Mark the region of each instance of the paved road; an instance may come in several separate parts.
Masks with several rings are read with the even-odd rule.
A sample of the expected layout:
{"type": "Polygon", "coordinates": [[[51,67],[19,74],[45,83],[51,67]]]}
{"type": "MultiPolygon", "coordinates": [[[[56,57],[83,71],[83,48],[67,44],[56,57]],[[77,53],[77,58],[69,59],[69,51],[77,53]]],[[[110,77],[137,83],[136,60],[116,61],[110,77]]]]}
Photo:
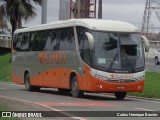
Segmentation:
{"type": "MultiPolygon", "coordinates": [[[[24,91],[24,86],[22,85],[10,84],[4,83],[0,83],[0,97],[3,96],[14,98],[27,101],[32,102],[43,105],[47,107],[53,108],[55,110],[66,111],[147,111],[160,111],[160,101],[144,100],[139,99],[127,98],[124,100],[120,101],[115,99],[113,96],[101,94],[85,94],[84,98],[74,98],[70,95],[72,94],[62,95],[58,94],[57,90],[53,89],[43,89],[39,92],[32,92],[24,91]]],[[[102,119],[107,120],[112,118],[110,118],[103,117],[97,118],[90,117],[88,118],[84,117],[83,119],[88,119],[86,120],[94,119],[92,120],[102,119]]],[[[121,117],[117,119],[125,120],[132,119],[134,120],[135,118],[121,117]]],[[[152,118],[144,117],[146,118],[137,118],[135,119],[149,120],[152,118]]],[[[158,120],[160,119],[155,117],[151,120],[158,120]]],[[[69,112],[70,114],[77,115],[77,113],[71,113],[69,112]]],[[[91,114],[95,115],[95,113],[93,112],[89,114],[91,114]]]]}
{"type": "Polygon", "coordinates": [[[160,72],[160,65],[155,65],[154,60],[153,58],[146,58],[146,64],[145,62],[146,68],[144,69],[151,71],[153,71],[160,72]]]}

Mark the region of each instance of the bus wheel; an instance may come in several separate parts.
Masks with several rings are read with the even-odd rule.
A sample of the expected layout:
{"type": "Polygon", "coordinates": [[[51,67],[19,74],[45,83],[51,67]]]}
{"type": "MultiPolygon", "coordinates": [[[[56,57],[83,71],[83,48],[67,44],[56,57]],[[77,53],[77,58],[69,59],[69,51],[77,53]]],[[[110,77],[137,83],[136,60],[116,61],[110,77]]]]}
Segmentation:
{"type": "Polygon", "coordinates": [[[115,97],[119,100],[121,100],[125,98],[127,94],[127,92],[115,92],[115,97]]]}
{"type": "Polygon", "coordinates": [[[83,96],[84,92],[79,90],[77,78],[75,75],[72,80],[72,84],[71,88],[72,96],[78,98],[83,96]]]}
{"type": "Polygon", "coordinates": [[[25,76],[25,82],[24,80],[25,84],[25,90],[30,91],[39,91],[40,89],[40,87],[36,86],[31,86],[30,83],[30,77],[28,72],[25,76]]]}

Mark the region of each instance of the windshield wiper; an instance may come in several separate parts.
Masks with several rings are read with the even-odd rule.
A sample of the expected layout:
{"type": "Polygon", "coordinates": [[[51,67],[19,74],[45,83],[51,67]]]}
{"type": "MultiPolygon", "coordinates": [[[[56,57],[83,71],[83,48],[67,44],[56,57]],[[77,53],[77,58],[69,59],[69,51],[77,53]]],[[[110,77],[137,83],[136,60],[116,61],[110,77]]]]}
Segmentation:
{"type": "Polygon", "coordinates": [[[118,55],[118,53],[114,56],[113,60],[108,69],[109,72],[112,67],[118,55]]]}
{"type": "MultiPolygon", "coordinates": [[[[108,69],[108,71],[110,71],[117,57],[118,57],[118,53],[114,56],[114,58],[108,69]]],[[[128,56],[125,54],[124,55],[128,62],[131,67],[132,71],[135,72],[133,65],[132,64],[129,59],[128,56]]],[[[122,65],[122,62],[121,62],[121,65],[122,65]]],[[[121,60],[122,61],[122,60],[121,60]]]]}
{"type": "MultiPolygon", "coordinates": [[[[130,65],[133,72],[135,72],[134,68],[127,55],[128,54],[123,54],[123,55],[127,60],[130,65]]],[[[121,64],[122,66],[122,61],[121,64]]],[[[122,54],[121,53],[121,55],[122,55],[122,54]]],[[[122,56],[121,57],[122,59],[122,56]]]]}

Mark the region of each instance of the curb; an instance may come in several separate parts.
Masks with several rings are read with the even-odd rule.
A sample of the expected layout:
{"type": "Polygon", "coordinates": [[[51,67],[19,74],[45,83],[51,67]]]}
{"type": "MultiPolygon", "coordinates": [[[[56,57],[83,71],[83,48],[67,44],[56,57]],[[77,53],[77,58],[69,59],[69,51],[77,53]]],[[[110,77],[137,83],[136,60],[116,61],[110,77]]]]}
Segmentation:
{"type": "Polygon", "coordinates": [[[156,98],[149,98],[145,97],[133,96],[129,96],[127,95],[128,98],[134,98],[138,99],[149,100],[160,101],[160,99],[156,98]]]}
{"type": "MultiPolygon", "coordinates": [[[[132,98],[144,100],[148,100],[159,101],[160,103],[160,99],[156,98],[149,98],[145,97],[133,96],[128,95],[125,97],[130,98],[132,98]]],[[[110,93],[102,93],[102,95],[108,95],[114,97],[114,95],[110,93]]]]}

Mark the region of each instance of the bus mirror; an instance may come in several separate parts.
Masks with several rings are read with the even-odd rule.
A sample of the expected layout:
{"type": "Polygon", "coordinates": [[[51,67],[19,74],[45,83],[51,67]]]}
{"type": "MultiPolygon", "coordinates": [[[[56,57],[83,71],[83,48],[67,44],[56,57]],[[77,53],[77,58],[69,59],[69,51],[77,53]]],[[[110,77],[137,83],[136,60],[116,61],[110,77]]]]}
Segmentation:
{"type": "Polygon", "coordinates": [[[145,36],[141,35],[141,38],[143,43],[145,47],[145,52],[149,52],[149,42],[147,38],[145,36]]]}
{"type": "Polygon", "coordinates": [[[94,39],[91,33],[87,32],[85,33],[88,39],[90,48],[92,51],[94,48],[94,39]]]}

